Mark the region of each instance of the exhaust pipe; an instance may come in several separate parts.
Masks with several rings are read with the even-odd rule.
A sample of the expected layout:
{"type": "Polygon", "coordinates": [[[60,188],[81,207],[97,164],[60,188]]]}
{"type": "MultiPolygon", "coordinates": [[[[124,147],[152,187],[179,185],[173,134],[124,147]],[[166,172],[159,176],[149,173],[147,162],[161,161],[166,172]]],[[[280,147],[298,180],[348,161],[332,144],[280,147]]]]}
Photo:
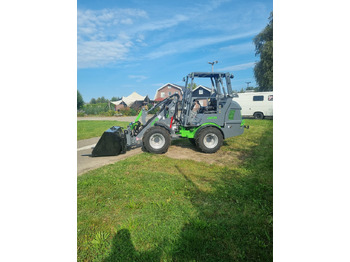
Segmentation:
{"type": "Polygon", "coordinates": [[[94,157],[105,156],[113,156],[121,154],[126,153],[127,144],[126,137],[124,133],[122,128],[118,126],[114,126],[104,132],[100,139],[96,145],[92,152],[92,156],[94,157]]]}

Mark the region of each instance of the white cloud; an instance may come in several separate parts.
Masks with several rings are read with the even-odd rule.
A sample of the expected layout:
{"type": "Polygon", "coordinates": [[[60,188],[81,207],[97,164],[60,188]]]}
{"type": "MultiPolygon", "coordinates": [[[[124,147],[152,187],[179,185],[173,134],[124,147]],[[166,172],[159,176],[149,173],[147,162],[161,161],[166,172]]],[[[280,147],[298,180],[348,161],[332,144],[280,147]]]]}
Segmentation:
{"type": "Polygon", "coordinates": [[[88,41],[82,42],[78,44],[78,68],[85,68],[98,67],[102,66],[121,60],[125,59],[126,55],[128,52],[132,42],[120,42],[117,40],[112,41],[88,41]]]}
{"type": "Polygon", "coordinates": [[[78,28],[77,35],[78,43],[78,68],[84,68],[99,67],[124,60],[133,44],[129,35],[118,29],[121,24],[125,27],[133,24],[133,19],[142,18],[147,18],[147,14],[145,11],[137,9],[104,9],[102,10],[77,10],[78,18],[77,22],[78,28]]]}
{"type": "Polygon", "coordinates": [[[140,82],[144,80],[149,78],[149,77],[142,75],[128,75],[128,77],[132,79],[136,79],[136,82],[140,82]]]}
{"type": "Polygon", "coordinates": [[[159,88],[163,86],[164,85],[166,84],[164,83],[153,83],[155,84],[151,84],[151,86],[159,88]]]}
{"type": "Polygon", "coordinates": [[[146,46],[144,33],[148,31],[163,30],[177,25],[182,22],[187,21],[189,17],[182,15],[176,15],[170,18],[149,22],[143,20],[148,18],[148,14],[144,10],[136,9],[104,9],[102,10],[78,10],[78,37],[78,68],[95,67],[103,66],[124,60],[130,51],[130,48],[135,45],[146,46]]]}
{"type": "Polygon", "coordinates": [[[175,16],[169,19],[160,20],[144,24],[137,28],[138,31],[143,31],[141,32],[148,31],[152,31],[166,29],[177,25],[190,19],[190,17],[182,15],[175,15],[175,16]]]}
{"type": "Polygon", "coordinates": [[[129,25],[133,24],[133,20],[129,18],[125,18],[127,19],[122,19],[121,22],[121,24],[129,25]]]}
{"type": "Polygon", "coordinates": [[[147,13],[145,11],[137,9],[104,9],[102,10],[78,10],[78,19],[77,23],[78,27],[78,68],[84,68],[99,67],[124,60],[133,44],[129,36],[123,32],[114,30],[118,24],[129,25],[133,24],[132,18],[142,17],[143,18],[147,17],[147,13]]]}
{"type": "Polygon", "coordinates": [[[250,62],[248,63],[240,64],[226,67],[217,69],[219,71],[237,71],[244,70],[249,68],[253,68],[254,67],[256,62],[250,62]]]}
{"type": "MultiPolygon", "coordinates": [[[[193,6],[184,8],[183,13],[175,12],[168,12],[152,11],[160,14],[159,15],[150,17],[146,11],[137,8],[119,9],[85,10],[78,9],[78,19],[77,23],[78,27],[78,68],[93,67],[99,67],[121,62],[126,60],[131,61],[135,61],[145,59],[155,59],[178,53],[190,52],[199,48],[237,39],[254,36],[261,30],[253,31],[246,30],[242,33],[232,34],[224,34],[218,29],[215,34],[209,37],[181,38],[172,37],[167,29],[178,26],[181,24],[186,32],[187,25],[199,27],[203,24],[207,24],[207,20],[202,21],[209,13],[229,0],[210,0],[209,3],[202,4],[200,3],[193,6]],[[159,33],[162,29],[164,32],[159,33]],[[197,24],[193,24],[195,20],[197,24]]],[[[243,51],[251,48],[245,43],[244,45],[227,46],[219,51],[225,51],[229,49],[243,51]]]]}
{"type": "Polygon", "coordinates": [[[92,37],[95,32],[99,31],[103,31],[107,32],[110,30],[115,30],[116,26],[121,24],[126,25],[132,25],[134,21],[132,18],[147,18],[147,14],[145,11],[137,9],[105,9],[101,10],[78,10],[77,13],[78,36],[88,38],[92,37]]]}
{"type": "Polygon", "coordinates": [[[170,42],[159,47],[157,50],[146,55],[146,58],[153,59],[176,53],[182,53],[191,51],[198,48],[211,45],[242,38],[248,37],[256,35],[258,31],[253,31],[249,32],[233,35],[215,36],[203,38],[199,38],[195,39],[194,38],[170,42]]]}
{"type": "Polygon", "coordinates": [[[249,52],[253,52],[255,51],[255,47],[252,41],[249,42],[241,44],[231,45],[220,48],[221,51],[228,52],[243,53],[249,52]]]}

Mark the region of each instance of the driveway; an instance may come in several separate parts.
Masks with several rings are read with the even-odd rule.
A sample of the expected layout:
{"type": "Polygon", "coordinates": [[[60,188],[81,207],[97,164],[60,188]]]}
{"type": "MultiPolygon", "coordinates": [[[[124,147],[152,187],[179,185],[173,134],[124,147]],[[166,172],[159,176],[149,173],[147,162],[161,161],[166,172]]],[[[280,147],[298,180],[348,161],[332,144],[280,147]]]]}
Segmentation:
{"type": "MultiPolygon", "coordinates": [[[[79,176],[86,172],[93,169],[119,161],[142,152],[141,148],[135,148],[126,152],[127,153],[116,156],[102,157],[91,157],[92,149],[97,143],[100,137],[96,137],[88,139],[82,140],[77,141],[77,172],[79,176]]],[[[86,120],[96,120],[100,121],[103,120],[132,122],[136,120],[136,116],[126,116],[118,117],[114,116],[110,117],[90,116],[92,117],[77,117],[77,121],[86,120]]],[[[153,115],[147,115],[146,120],[150,119],[153,115]]]]}
{"type": "Polygon", "coordinates": [[[77,143],[77,172],[78,176],[81,175],[90,170],[92,170],[105,165],[111,164],[142,152],[141,147],[133,149],[128,151],[124,154],[121,154],[117,156],[99,157],[91,157],[92,149],[97,143],[100,137],[89,138],[91,139],[79,140],[77,143]]]}

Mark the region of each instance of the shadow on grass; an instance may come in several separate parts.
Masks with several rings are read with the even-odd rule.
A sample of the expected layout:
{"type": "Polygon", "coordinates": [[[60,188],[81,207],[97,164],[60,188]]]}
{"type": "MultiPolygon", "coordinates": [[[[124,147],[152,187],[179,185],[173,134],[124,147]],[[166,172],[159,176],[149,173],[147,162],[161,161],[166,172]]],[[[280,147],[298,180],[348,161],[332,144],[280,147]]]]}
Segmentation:
{"type": "Polygon", "coordinates": [[[171,257],[175,261],[272,261],[272,199],[273,195],[272,186],[272,137],[265,133],[260,139],[260,145],[251,148],[251,155],[241,167],[236,169],[224,169],[217,174],[218,179],[209,183],[214,190],[208,192],[202,191],[191,179],[189,174],[183,171],[180,166],[175,166],[190,185],[186,193],[199,214],[196,218],[189,221],[182,229],[181,235],[173,249],[171,257]]]}
{"type": "Polygon", "coordinates": [[[119,262],[148,261],[160,261],[161,251],[156,249],[154,250],[143,252],[138,252],[135,248],[131,240],[130,232],[126,229],[122,229],[117,232],[112,241],[112,247],[110,255],[103,261],[106,262],[119,262]]]}

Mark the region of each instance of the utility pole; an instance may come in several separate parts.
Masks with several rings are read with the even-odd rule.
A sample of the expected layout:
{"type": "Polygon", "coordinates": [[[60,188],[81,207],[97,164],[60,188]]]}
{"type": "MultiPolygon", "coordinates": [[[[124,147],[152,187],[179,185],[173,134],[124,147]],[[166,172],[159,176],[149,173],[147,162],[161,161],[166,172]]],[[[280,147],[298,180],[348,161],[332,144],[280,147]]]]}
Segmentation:
{"type": "Polygon", "coordinates": [[[252,82],[246,82],[247,84],[247,90],[249,86],[249,84],[252,82]]]}
{"type": "Polygon", "coordinates": [[[211,64],[212,68],[212,72],[213,72],[213,68],[214,64],[218,63],[218,61],[212,61],[214,62],[209,62],[207,63],[211,64]]]}

